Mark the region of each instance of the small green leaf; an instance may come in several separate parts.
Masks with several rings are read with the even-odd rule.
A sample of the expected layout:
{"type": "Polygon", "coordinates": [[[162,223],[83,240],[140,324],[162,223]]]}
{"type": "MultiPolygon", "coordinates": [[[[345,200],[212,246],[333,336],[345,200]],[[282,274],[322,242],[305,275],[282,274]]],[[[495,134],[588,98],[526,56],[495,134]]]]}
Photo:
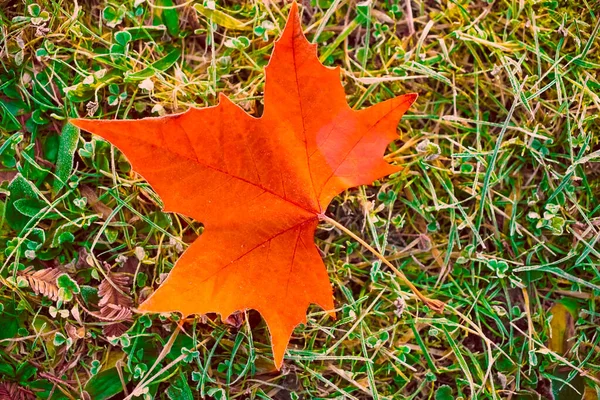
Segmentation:
{"type": "Polygon", "coordinates": [[[148,278],[148,276],[143,272],[141,272],[137,274],[136,283],[137,286],[141,288],[142,287],[146,286],[148,278]]]}
{"type": "Polygon", "coordinates": [[[27,7],[29,15],[32,17],[37,17],[39,16],[41,12],[41,8],[38,4],[34,3],[32,3],[27,7]]]}
{"type": "Polygon", "coordinates": [[[436,390],[435,395],[435,400],[452,400],[455,398],[452,394],[452,389],[450,386],[446,385],[442,385],[436,390]]]}
{"type": "Polygon", "coordinates": [[[14,367],[12,365],[4,363],[3,363],[1,364],[0,365],[0,376],[3,376],[14,377],[15,375],[14,367]]]}
{"type": "Polygon", "coordinates": [[[53,344],[56,346],[60,346],[66,343],[66,338],[62,333],[58,332],[57,332],[54,337],[54,339],[53,344]]]}
{"type": "Polygon", "coordinates": [[[32,217],[36,216],[40,211],[46,207],[47,205],[37,199],[23,198],[24,199],[19,199],[14,202],[14,206],[16,210],[25,216],[32,217]]]}
{"type": "Polygon", "coordinates": [[[116,105],[118,102],[118,97],[114,95],[112,95],[108,97],[108,104],[112,106],[116,105]]]}
{"type": "Polygon", "coordinates": [[[6,205],[5,211],[7,224],[13,229],[17,231],[21,231],[29,221],[30,217],[22,213],[16,208],[15,203],[19,200],[27,199],[41,203],[33,184],[20,174],[17,174],[8,187],[10,193],[6,205]]]}
{"type": "Polygon", "coordinates": [[[250,41],[246,36],[241,36],[237,38],[239,42],[240,42],[244,49],[249,47],[251,42],[250,41]]]}
{"type": "Polygon", "coordinates": [[[73,299],[74,294],[80,293],[80,288],[76,281],[72,279],[69,275],[65,274],[61,274],[57,279],[57,285],[59,288],[59,294],[60,298],[67,302],[73,299]]]}
{"type": "Polygon", "coordinates": [[[492,259],[487,262],[488,267],[494,271],[495,271],[498,278],[505,278],[507,275],[509,271],[509,267],[507,263],[505,261],[492,259]]]}
{"type": "Polygon", "coordinates": [[[121,57],[125,55],[127,48],[126,46],[123,46],[119,44],[112,44],[110,48],[110,54],[113,59],[116,59],[121,57]]]}
{"type": "Polygon", "coordinates": [[[537,354],[535,350],[531,350],[528,352],[529,364],[532,366],[534,366],[538,365],[538,359],[537,354]]]}
{"type": "Polygon", "coordinates": [[[114,95],[118,95],[120,92],[119,86],[113,83],[112,83],[108,85],[108,89],[110,93],[114,95]]]}
{"type": "Polygon", "coordinates": [[[199,357],[199,351],[195,350],[196,351],[193,351],[185,347],[181,347],[181,355],[184,355],[184,362],[189,363],[191,363],[194,359],[199,357]]]}
{"type": "Polygon", "coordinates": [[[6,278],[7,282],[11,285],[18,288],[24,288],[28,286],[28,283],[26,279],[20,276],[14,277],[10,276],[6,278]]]}
{"type": "Polygon", "coordinates": [[[138,320],[139,323],[146,328],[150,328],[152,325],[152,320],[148,314],[143,314],[138,320]]]}
{"type": "Polygon", "coordinates": [[[114,34],[114,38],[115,42],[124,47],[132,40],[132,36],[128,31],[124,30],[125,31],[119,31],[114,34]]]}
{"type": "Polygon", "coordinates": [[[148,370],[148,368],[146,364],[144,363],[138,363],[134,368],[133,374],[134,378],[134,379],[138,379],[142,377],[148,370]]]}
{"type": "Polygon", "coordinates": [[[121,23],[123,19],[125,14],[125,10],[121,7],[117,8],[111,5],[109,5],[103,9],[102,15],[104,20],[106,21],[106,25],[112,28],[121,23]]]}
{"type": "Polygon", "coordinates": [[[366,25],[369,20],[370,20],[371,10],[370,2],[364,1],[365,2],[361,2],[356,5],[357,17],[357,21],[362,25],[366,25]]]}
{"type": "Polygon", "coordinates": [[[81,287],[81,295],[86,305],[97,303],[98,300],[99,302],[98,293],[98,289],[91,286],[85,286],[85,285],[81,287]]]}
{"type": "Polygon", "coordinates": [[[99,371],[101,367],[101,362],[98,360],[92,360],[91,365],[90,372],[92,375],[96,375],[99,371]]]}
{"type": "Polygon", "coordinates": [[[59,148],[56,166],[55,176],[52,189],[54,193],[58,193],[65,185],[71,173],[73,165],[73,160],[80,136],[80,129],[71,124],[67,123],[62,129],[60,137],[59,148]]]}
{"type": "Polygon", "coordinates": [[[114,243],[117,240],[118,236],[118,232],[116,229],[112,228],[107,228],[104,230],[104,234],[107,240],[110,244],[114,243]]]}
{"type": "Polygon", "coordinates": [[[40,109],[36,109],[36,110],[32,112],[31,118],[35,124],[40,125],[44,125],[48,123],[49,121],[48,119],[44,117],[42,112],[40,109]]]}
{"type": "Polygon", "coordinates": [[[58,236],[58,243],[61,244],[69,243],[73,243],[75,238],[73,234],[72,233],[67,231],[62,233],[58,236]]]}
{"type": "MultiPolygon", "coordinates": [[[[111,368],[100,372],[95,375],[89,380],[85,386],[85,391],[89,394],[91,399],[98,400],[107,400],[120,393],[123,392],[123,385],[121,382],[121,378],[117,369],[115,368],[111,368]]],[[[123,377],[126,383],[130,381],[131,377],[130,375],[124,373],[123,377]]]]}
{"type": "Polygon", "coordinates": [[[131,345],[131,341],[129,336],[126,333],[119,337],[119,341],[122,347],[128,347],[131,345]]]}
{"type": "Polygon", "coordinates": [[[85,197],[81,197],[73,199],[73,203],[77,208],[81,209],[85,209],[85,208],[87,204],[87,198],[85,197]]]}

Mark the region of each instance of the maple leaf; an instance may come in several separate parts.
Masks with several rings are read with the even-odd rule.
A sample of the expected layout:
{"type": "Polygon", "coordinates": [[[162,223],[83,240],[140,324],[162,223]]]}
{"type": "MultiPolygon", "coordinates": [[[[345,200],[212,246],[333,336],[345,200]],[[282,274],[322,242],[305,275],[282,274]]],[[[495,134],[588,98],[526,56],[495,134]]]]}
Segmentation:
{"type": "Polygon", "coordinates": [[[333,294],[325,266],[314,243],[314,233],[332,198],[348,188],[370,183],[401,169],[386,162],[382,157],[389,143],[398,137],[396,131],[399,120],[416,98],[416,93],[400,96],[359,111],[349,108],[340,79],[340,68],[328,68],[319,63],[315,45],[309,43],[303,34],[296,4],[293,3],[284,31],[276,44],[265,73],[264,114],[259,118],[252,117],[221,93],[216,107],[192,108],[181,114],[137,120],[71,120],[76,126],[100,136],[117,146],[127,157],[136,171],[142,175],[162,198],[166,211],[178,212],[202,222],[205,227],[204,233],[186,250],[162,285],[138,309],[144,312],[180,312],[184,316],[217,312],[224,319],[238,310],[255,309],[264,317],[270,331],[275,365],[279,368],[294,327],[306,320],[306,309],[312,302],[317,304],[334,316],[333,294]]]}

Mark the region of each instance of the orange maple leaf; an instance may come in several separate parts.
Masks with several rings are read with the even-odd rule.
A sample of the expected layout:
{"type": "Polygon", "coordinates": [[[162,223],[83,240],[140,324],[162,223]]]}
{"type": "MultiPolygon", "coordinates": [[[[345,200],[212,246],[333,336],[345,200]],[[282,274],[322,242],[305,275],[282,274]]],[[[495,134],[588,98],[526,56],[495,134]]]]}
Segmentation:
{"type": "Polygon", "coordinates": [[[184,316],[214,312],[225,318],[237,310],[255,309],[264,317],[270,331],[275,365],[279,368],[294,327],[306,320],[306,308],[314,302],[334,316],[332,290],[324,264],[314,242],[314,234],[319,221],[333,197],[346,189],[365,184],[398,171],[399,167],[388,164],[383,158],[386,146],[397,137],[396,129],[399,120],[416,98],[417,94],[406,94],[357,112],[348,106],[340,79],[340,70],[327,68],[319,62],[315,45],[309,43],[303,34],[296,4],[293,2],[284,32],[276,43],[271,59],[265,70],[264,114],[259,118],[252,117],[221,93],[218,106],[200,109],[192,108],[181,114],[137,120],[97,120],[75,119],[72,123],[111,142],[125,154],[135,170],[143,176],[163,199],[165,210],[184,214],[204,223],[205,231],[183,254],[163,284],[138,309],[144,312],[180,312],[184,316]]]}

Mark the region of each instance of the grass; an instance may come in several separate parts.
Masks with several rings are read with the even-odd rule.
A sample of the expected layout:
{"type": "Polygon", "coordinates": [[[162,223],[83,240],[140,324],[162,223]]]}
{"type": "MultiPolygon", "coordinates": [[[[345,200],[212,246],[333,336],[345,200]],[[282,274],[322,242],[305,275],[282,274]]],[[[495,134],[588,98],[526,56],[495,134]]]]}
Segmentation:
{"type": "Polygon", "coordinates": [[[600,388],[600,312],[596,301],[600,293],[600,167],[600,4],[596,1],[374,1],[322,0],[305,2],[303,21],[307,37],[319,43],[319,56],[326,65],[341,65],[349,105],[360,109],[399,93],[416,92],[421,96],[400,125],[400,138],[390,147],[388,159],[405,166],[405,172],[374,185],[351,190],[335,199],[327,214],[377,248],[425,294],[448,303],[444,315],[437,314],[420,303],[381,262],[349,236],[325,223],[316,235],[334,287],[338,319],[332,320],[319,308],[310,308],[307,324],[296,329],[281,373],[273,370],[268,332],[259,315],[249,310],[224,323],[208,315],[185,323],[180,331],[176,315],[141,316],[129,311],[159,285],[185,248],[203,231],[200,223],[179,215],[162,213],[159,199],[119,153],[104,141],[64,127],[69,117],[138,118],[215,104],[220,91],[254,114],[261,113],[263,68],[287,14],[287,2],[219,1],[215,12],[190,2],[168,0],[108,2],[49,0],[4,1],[0,7],[0,249],[0,397],[10,398],[79,399],[131,398],[137,386],[139,398],[410,399],[546,399],[597,399],[600,388]]]}

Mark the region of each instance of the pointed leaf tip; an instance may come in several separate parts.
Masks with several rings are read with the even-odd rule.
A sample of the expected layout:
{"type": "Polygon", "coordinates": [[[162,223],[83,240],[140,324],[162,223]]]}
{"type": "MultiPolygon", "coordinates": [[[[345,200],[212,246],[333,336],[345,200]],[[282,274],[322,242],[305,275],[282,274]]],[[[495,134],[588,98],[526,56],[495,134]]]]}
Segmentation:
{"type": "Polygon", "coordinates": [[[67,122],[74,125],[78,127],[80,127],[79,124],[81,121],[85,121],[85,120],[78,118],[69,118],[67,122]]]}
{"type": "Polygon", "coordinates": [[[410,93],[405,95],[408,99],[409,100],[411,105],[416,101],[419,96],[418,93],[410,93]]]}
{"type": "Polygon", "coordinates": [[[284,29],[279,39],[280,40],[290,32],[292,32],[292,38],[299,34],[303,36],[303,32],[300,20],[300,15],[297,3],[294,1],[291,6],[286,22],[284,29]]]}
{"type": "MultiPolygon", "coordinates": [[[[73,118],[68,120],[68,124],[69,123],[75,126],[80,129],[84,130],[91,133],[90,129],[93,128],[98,120],[92,120],[81,118],[73,118]]],[[[94,133],[96,132],[91,132],[94,133]]]]}
{"type": "Polygon", "coordinates": [[[293,1],[291,5],[290,12],[290,13],[288,17],[289,18],[294,16],[298,17],[298,5],[296,1],[293,1]]]}

